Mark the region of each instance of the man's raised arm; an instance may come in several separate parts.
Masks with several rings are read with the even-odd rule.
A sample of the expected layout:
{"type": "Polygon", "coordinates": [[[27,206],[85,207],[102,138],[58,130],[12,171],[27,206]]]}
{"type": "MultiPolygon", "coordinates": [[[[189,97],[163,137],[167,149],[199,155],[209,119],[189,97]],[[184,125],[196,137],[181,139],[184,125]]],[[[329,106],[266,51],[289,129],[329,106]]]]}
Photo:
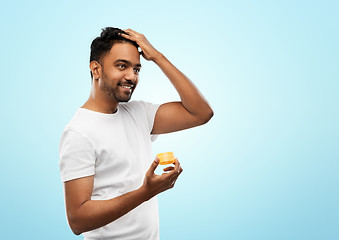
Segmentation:
{"type": "Polygon", "coordinates": [[[162,54],[155,49],[148,41],[145,36],[130,29],[124,30],[128,34],[122,34],[122,37],[129,39],[136,42],[142,50],[142,54],[145,59],[154,61],[169,79],[177,91],[181,99],[181,102],[173,102],[162,104],[156,114],[152,134],[156,134],[167,133],[181,130],[201,125],[209,121],[213,115],[213,111],[206,100],[192,82],[181,72],[162,54]]]}

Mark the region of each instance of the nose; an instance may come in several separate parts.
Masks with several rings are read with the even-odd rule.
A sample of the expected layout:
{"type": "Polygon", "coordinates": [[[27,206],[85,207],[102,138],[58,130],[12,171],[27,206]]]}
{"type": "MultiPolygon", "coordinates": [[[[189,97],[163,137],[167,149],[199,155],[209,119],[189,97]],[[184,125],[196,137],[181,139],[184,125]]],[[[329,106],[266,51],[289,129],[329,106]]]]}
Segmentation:
{"type": "Polygon", "coordinates": [[[124,77],[126,80],[136,82],[137,80],[137,73],[136,75],[133,69],[128,69],[126,72],[125,76],[124,77]]]}

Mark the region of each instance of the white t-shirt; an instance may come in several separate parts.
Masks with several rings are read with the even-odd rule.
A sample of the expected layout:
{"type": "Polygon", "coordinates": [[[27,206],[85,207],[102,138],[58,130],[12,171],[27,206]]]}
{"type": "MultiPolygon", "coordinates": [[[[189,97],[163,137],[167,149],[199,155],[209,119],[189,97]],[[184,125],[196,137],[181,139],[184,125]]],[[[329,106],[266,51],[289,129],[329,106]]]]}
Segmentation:
{"type": "MultiPolygon", "coordinates": [[[[102,200],[111,199],[137,189],[142,185],[145,174],[153,161],[151,145],[156,136],[150,134],[152,129],[156,112],[159,106],[141,101],[132,101],[127,103],[119,103],[117,112],[113,114],[107,114],[93,111],[83,108],[79,108],[74,116],[66,126],[61,137],[59,151],[61,180],[65,182],[74,179],[94,175],[94,185],[91,200],[102,200]]],[[[159,239],[159,222],[157,197],[154,197],[113,222],[95,230],[83,233],[84,239],[148,239],[159,239]]]]}

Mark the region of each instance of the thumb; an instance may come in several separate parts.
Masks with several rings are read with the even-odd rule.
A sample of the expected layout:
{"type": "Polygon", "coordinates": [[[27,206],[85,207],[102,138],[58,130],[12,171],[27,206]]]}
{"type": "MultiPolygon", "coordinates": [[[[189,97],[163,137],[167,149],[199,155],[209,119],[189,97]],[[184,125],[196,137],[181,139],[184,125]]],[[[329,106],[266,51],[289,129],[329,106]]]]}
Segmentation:
{"type": "Polygon", "coordinates": [[[159,164],[159,160],[157,156],[154,161],[152,163],[148,171],[150,173],[154,173],[155,170],[159,164]]]}

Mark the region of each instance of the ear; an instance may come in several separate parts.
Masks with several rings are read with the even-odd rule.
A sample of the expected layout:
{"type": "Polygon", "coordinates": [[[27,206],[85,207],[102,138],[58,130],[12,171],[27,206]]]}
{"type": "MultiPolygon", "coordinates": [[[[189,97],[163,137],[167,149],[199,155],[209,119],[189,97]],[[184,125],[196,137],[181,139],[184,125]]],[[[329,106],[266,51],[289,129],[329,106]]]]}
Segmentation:
{"type": "Polygon", "coordinates": [[[93,61],[91,62],[90,63],[90,67],[93,77],[94,80],[96,80],[100,78],[101,76],[102,67],[101,67],[100,63],[96,62],[98,61],[93,61]]]}

